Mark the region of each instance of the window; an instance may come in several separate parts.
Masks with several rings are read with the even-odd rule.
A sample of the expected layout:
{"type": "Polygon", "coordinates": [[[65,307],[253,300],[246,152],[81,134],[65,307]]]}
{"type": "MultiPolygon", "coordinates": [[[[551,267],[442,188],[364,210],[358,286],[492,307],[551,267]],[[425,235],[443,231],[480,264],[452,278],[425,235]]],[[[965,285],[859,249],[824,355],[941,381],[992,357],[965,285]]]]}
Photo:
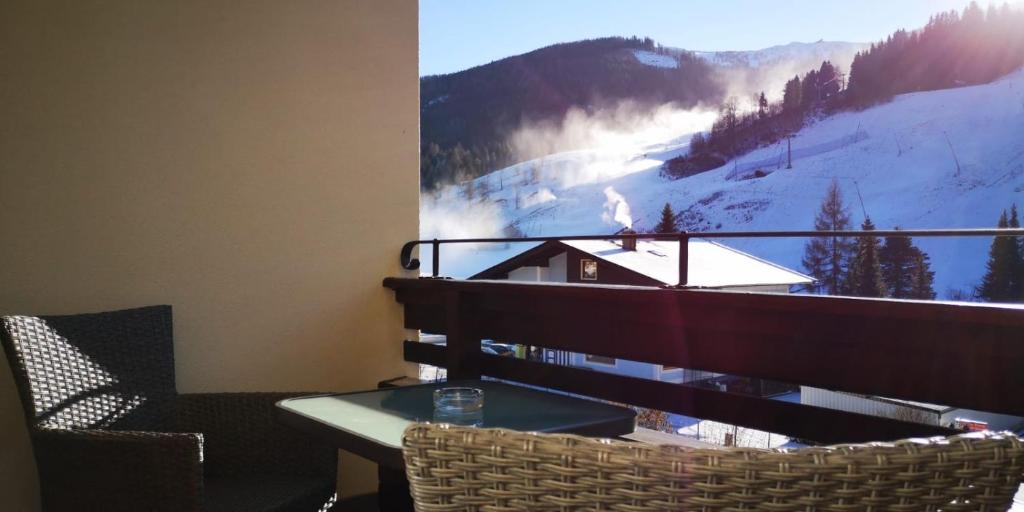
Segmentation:
{"type": "Polygon", "coordinates": [[[580,264],[580,280],[598,280],[597,271],[597,263],[595,260],[585,259],[581,259],[580,264]]]}

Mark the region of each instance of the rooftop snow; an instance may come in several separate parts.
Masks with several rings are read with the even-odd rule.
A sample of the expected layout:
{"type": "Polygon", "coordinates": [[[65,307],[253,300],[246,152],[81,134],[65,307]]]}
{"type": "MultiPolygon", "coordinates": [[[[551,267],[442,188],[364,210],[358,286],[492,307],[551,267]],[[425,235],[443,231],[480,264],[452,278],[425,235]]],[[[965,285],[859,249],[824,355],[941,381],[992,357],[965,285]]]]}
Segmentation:
{"type": "MultiPolygon", "coordinates": [[[[810,284],[813,280],[809,277],[715,242],[699,239],[690,239],[688,246],[688,285],[714,288],[774,285],[810,284]]],[[[678,283],[678,243],[658,241],[637,241],[637,251],[624,250],[620,244],[601,240],[562,241],[567,245],[607,261],[664,283],[673,285],[678,283]]]]}

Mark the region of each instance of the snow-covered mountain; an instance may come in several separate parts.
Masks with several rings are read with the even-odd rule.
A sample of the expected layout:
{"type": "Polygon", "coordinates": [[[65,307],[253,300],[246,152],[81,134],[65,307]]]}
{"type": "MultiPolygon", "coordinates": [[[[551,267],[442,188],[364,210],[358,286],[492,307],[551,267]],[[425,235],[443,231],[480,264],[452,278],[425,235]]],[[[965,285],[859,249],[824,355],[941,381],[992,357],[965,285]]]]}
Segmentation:
{"type": "Polygon", "coordinates": [[[802,76],[810,70],[819,68],[823,61],[829,60],[842,73],[848,73],[855,54],[870,45],[864,43],[824,41],[809,43],[797,42],[750,51],[719,51],[693,52],[696,56],[713,65],[722,83],[729,84],[729,94],[736,96],[742,103],[761,90],[772,100],[781,100],[785,82],[796,76],[802,76]]]}
{"type": "MultiPolygon", "coordinates": [[[[571,110],[590,112],[614,110],[627,103],[644,110],[670,103],[685,107],[717,105],[730,97],[737,97],[741,105],[748,105],[754,95],[765,92],[769,99],[780,100],[785,81],[820,67],[823,60],[830,60],[845,72],[861,44],[828,42],[797,43],[747,52],[693,52],[661,46],[651,39],[611,37],[552,45],[451,74],[420,78],[421,158],[421,181],[425,189],[479,175],[544,152],[509,144],[516,131],[525,126],[560,123],[571,110]]],[[[558,150],[577,149],[575,145],[563,145],[558,150]]]]}
{"type": "MultiPolygon", "coordinates": [[[[808,125],[793,137],[793,169],[785,168],[785,142],[758,149],[717,169],[675,181],[660,176],[659,169],[666,160],[686,152],[689,134],[634,146],[624,142],[592,149],[562,153],[513,165],[442,193],[442,198],[424,197],[422,224],[423,238],[491,235],[511,232],[535,236],[607,233],[619,231],[624,213],[639,230],[653,228],[666,201],[679,213],[688,230],[758,230],[809,229],[830,181],[838,180],[857,226],[867,214],[879,228],[993,227],[1001,211],[1014,202],[1024,205],[1024,71],[1018,71],[987,85],[900,95],[892,101],[863,111],[841,113],[808,125]]],[[[943,298],[951,290],[972,288],[982,275],[990,239],[984,238],[914,240],[932,257],[936,291],[943,298]]],[[[527,247],[474,247],[455,249],[446,246],[442,261],[442,273],[464,278],[527,247]]],[[[800,269],[804,240],[730,240],[725,243],[794,269],[800,269]]],[[[429,253],[423,266],[429,268],[429,253]]]]}
{"type": "Polygon", "coordinates": [[[591,112],[615,108],[626,103],[642,108],[653,108],[668,103],[689,107],[720,103],[728,93],[714,66],[687,52],[662,52],[655,42],[648,38],[608,37],[556,44],[450,74],[421,77],[420,84],[421,183],[424,189],[475,177],[522,160],[546,154],[549,150],[515,145],[510,139],[521,127],[560,123],[571,111],[591,112]]]}
{"type": "Polygon", "coordinates": [[[714,65],[729,67],[742,67],[759,68],[783,65],[790,66],[794,63],[810,64],[807,68],[815,67],[825,60],[835,60],[837,65],[845,62],[843,68],[847,68],[854,54],[868,46],[864,43],[828,41],[818,41],[812,43],[794,42],[751,51],[695,51],[695,55],[714,65]]]}

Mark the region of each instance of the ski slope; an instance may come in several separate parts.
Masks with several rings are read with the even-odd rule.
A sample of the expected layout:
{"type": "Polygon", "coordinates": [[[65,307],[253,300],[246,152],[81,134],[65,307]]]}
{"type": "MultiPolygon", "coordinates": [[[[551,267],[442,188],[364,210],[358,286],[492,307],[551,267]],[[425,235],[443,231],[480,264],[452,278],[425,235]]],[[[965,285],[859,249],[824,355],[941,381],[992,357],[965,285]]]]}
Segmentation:
{"type": "MultiPolygon", "coordinates": [[[[809,230],[830,181],[838,180],[856,226],[868,215],[881,228],[961,228],[994,226],[1001,210],[1015,202],[1024,207],[1024,71],[1018,71],[988,85],[901,95],[890,102],[863,111],[838,114],[810,124],[792,137],[793,169],[786,169],[785,142],[753,151],[717,169],[679,180],[666,179],[658,173],[665,160],[686,152],[689,134],[659,143],[606,147],[561,153],[513,165],[474,180],[470,200],[465,185],[446,191],[432,203],[443,206],[450,218],[443,219],[423,209],[422,237],[483,236],[514,232],[528,236],[613,233],[624,227],[613,219],[626,207],[635,230],[649,230],[655,225],[666,201],[681,215],[684,228],[694,231],[725,230],[809,230]],[[768,175],[753,179],[755,169],[768,175]]],[[[983,274],[990,238],[914,240],[931,256],[937,294],[943,299],[952,290],[972,290],[983,274]]],[[[443,274],[463,278],[529,247],[519,246],[445,248],[441,260],[443,274]]],[[[799,271],[804,240],[758,240],[728,240],[726,244],[799,271]]],[[[425,254],[423,268],[429,269],[430,254],[425,254]]]]}

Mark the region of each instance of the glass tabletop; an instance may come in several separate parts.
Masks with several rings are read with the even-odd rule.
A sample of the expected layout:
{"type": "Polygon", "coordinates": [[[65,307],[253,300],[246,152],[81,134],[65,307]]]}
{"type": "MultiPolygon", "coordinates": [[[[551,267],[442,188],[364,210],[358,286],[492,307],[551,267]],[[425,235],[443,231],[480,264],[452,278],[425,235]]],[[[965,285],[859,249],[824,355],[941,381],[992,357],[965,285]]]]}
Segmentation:
{"type": "Polygon", "coordinates": [[[402,432],[413,422],[434,421],[433,391],[439,388],[457,386],[477,387],[484,390],[484,404],[480,426],[508,428],[521,431],[577,433],[587,435],[616,436],[632,432],[635,422],[635,412],[625,407],[489,380],[470,380],[445,382],[352,393],[293,398],[281,401],[278,406],[286,411],[303,416],[327,426],[390,448],[400,449],[402,432]]]}

